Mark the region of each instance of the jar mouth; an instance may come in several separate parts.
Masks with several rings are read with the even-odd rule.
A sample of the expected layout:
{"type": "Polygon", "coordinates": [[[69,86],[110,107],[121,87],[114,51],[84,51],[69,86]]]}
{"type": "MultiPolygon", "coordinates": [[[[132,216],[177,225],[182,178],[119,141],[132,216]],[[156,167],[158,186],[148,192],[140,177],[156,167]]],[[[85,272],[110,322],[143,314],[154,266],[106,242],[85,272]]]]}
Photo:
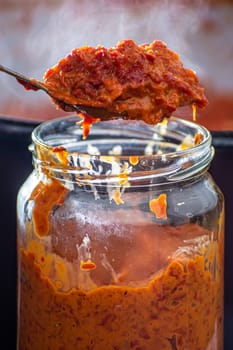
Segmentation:
{"type": "Polygon", "coordinates": [[[45,122],[36,127],[32,134],[33,146],[33,157],[35,166],[42,170],[46,169],[50,171],[50,175],[57,178],[63,177],[70,181],[68,174],[77,176],[80,181],[90,181],[96,184],[106,181],[112,183],[123,182],[127,177],[127,182],[140,181],[141,185],[145,182],[160,183],[171,181],[176,181],[201,172],[209,166],[214,154],[210,132],[204,127],[196,123],[174,117],[165,120],[155,125],[149,125],[140,121],[133,121],[117,120],[97,123],[93,125],[90,134],[85,141],[82,137],[82,130],[78,124],[80,119],[76,116],[72,116],[45,122]]]}

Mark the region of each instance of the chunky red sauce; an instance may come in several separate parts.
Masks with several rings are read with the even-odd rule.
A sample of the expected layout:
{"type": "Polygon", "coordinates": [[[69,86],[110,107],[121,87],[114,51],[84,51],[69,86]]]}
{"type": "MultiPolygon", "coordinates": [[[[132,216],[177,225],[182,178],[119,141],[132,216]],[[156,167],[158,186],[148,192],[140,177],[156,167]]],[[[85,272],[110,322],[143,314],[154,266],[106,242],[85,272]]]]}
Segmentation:
{"type": "MultiPolygon", "coordinates": [[[[124,282],[119,285],[104,285],[87,290],[80,288],[74,288],[66,292],[59,291],[70,280],[70,264],[53,253],[46,255],[45,250],[41,244],[36,241],[30,241],[26,250],[20,250],[21,268],[21,277],[20,340],[19,345],[22,350],[27,349],[40,350],[44,349],[59,350],[123,350],[128,349],[139,350],[207,350],[222,349],[221,338],[216,331],[222,323],[221,310],[222,295],[221,276],[218,270],[214,279],[208,267],[211,262],[211,251],[206,257],[197,255],[193,258],[173,259],[145,284],[134,287],[126,286],[124,282]],[[47,275],[54,275],[54,280],[47,275]]],[[[74,273],[82,273],[84,278],[96,276],[100,267],[91,261],[81,263],[80,267],[76,266],[74,273]]],[[[134,263],[139,271],[149,263],[145,250],[140,249],[141,255],[139,261],[134,254],[134,263]]],[[[131,265],[125,265],[122,272],[127,274],[127,268],[131,265]]],[[[147,235],[146,231],[142,231],[139,237],[147,235]]],[[[195,226],[190,225],[195,236],[195,226]]],[[[168,238],[164,231],[165,239],[168,238]]]]}
{"type": "Polygon", "coordinates": [[[70,55],[62,59],[45,73],[44,82],[50,93],[56,98],[72,104],[89,107],[101,108],[113,114],[122,114],[125,119],[141,119],[150,124],[154,124],[171,115],[178,107],[195,104],[198,108],[203,108],[208,104],[202,88],[194,71],[185,68],[176,53],[167,48],[166,44],[161,41],[155,41],[150,44],[137,45],[133,40],[121,40],[116,47],[107,49],[101,46],[95,48],[86,46],[81,48],[73,49],[70,55]]]}

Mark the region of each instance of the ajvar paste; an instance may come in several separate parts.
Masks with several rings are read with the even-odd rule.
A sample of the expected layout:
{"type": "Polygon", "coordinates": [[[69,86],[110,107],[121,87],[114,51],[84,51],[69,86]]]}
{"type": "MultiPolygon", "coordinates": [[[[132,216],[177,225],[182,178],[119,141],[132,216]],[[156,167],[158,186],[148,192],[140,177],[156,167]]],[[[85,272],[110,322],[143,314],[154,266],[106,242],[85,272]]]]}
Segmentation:
{"type": "MultiPolygon", "coordinates": [[[[140,119],[150,124],[154,124],[171,115],[178,107],[191,104],[203,109],[207,104],[207,100],[197,78],[196,74],[193,70],[185,68],[180,60],[178,54],[167,48],[165,43],[158,40],[148,44],[138,45],[132,40],[122,40],[114,47],[108,49],[101,46],[95,48],[87,46],[73,49],[71,53],[45,72],[44,77],[44,82],[50,94],[54,97],[54,101],[59,105],[58,100],[79,106],[99,108],[107,113],[107,119],[111,119],[111,114],[119,114],[126,119],[140,119]]],[[[104,119],[104,112],[100,119],[104,119]]],[[[89,118],[84,114],[85,119],[89,118]]]]}
{"type": "Polygon", "coordinates": [[[20,335],[19,344],[19,350],[124,350],[128,349],[141,350],[202,350],[221,349],[220,336],[214,333],[222,321],[221,316],[221,285],[218,273],[214,279],[212,275],[206,268],[206,262],[203,256],[196,256],[181,262],[174,259],[143,287],[132,287],[112,285],[96,287],[88,291],[74,288],[68,292],[59,292],[56,285],[42,272],[42,265],[37,261],[38,248],[36,253],[31,249],[25,250],[21,249],[20,335]],[[216,338],[219,343],[216,348],[216,338]]]}
{"type": "MultiPolygon", "coordinates": [[[[222,275],[223,255],[222,244],[209,241],[207,245],[203,243],[196,254],[188,255],[184,251],[180,255],[175,249],[185,239],[192,240],[199,237],[210,237],[211,233],[195,224],[188,224],[177,227],[149,224],[149,220],[143,227],[134,226],[136,246],[125,255],[125,247],[119,242],[114,248],[121,246],[123,251],[117,280],[105,284],[101,282],[105,277],[99,268],[100,262],[96,259],[81,260],[79,265],[76,255],[66,257],[68,250],[64,245],[59,246],[59,240],[55,228],[49,227],[49,235],[44,236],[44,230],[38,230],[35,237],[28,235],[28,243],[19,249],[20,282],[19,305],[19,350],[129,350],[222,350],[221,337],[219,332],[222,328],[222,275]],[[144,271],[153,271],[156,264],[160,268],[151,277],[143,278],[144,271]],[[128,281],[133,280],[137,275],[140,281],[132,286],[128,281]],[[159,250],[155,257],[153,249],[159,250]],[[55,241],[58,245],[56,249],[53,245],[55,241]],[[54,237],[49,244],[50,235],[54,237]]],[[[52,204],[43,201],[44,186],[40,183],[33,193],[33,198],[36,202],[36,211],[40,211],[48,221],[52,204]],[[40,198],[35,195],[42,190],[40,198]]],[[[72,241],[79,242],[74,223],[65,224],[64,230],[69,231],[73,226],[72,241]]],[[[60,194],[53,197],[54,205],[60,204],[60,194]]],[[[55,181],[56,194],[63,188],[55,181]]],[[[33,215],[34,228],[39,228],[36,222],[37,216],[33,215]]],[[[87,231],[93,238],[91,230],[95,229],[90,226],[87,231]]],[[[52,189],[51,184],[47,184],[48,191],[52,189]]]]}

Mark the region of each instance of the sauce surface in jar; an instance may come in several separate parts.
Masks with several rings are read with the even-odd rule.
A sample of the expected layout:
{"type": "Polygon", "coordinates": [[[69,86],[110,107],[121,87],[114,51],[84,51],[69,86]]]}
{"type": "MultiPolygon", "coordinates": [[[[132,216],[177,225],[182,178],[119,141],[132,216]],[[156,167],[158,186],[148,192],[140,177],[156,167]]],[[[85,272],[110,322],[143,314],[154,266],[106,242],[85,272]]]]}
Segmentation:
{"type": "MultiPolygon", "coordinates": [[[[217,270],[215,281],[208,269],[211,257],[198,256],[188,259],[172,259],[170,263],[151,279],[147,285],[135,287],[114,285],[101,286],[88,291],[80,289],[73,289],[68,292],[59,292],[57,282],[53,283],[44,275],[44,271],[52,269],[53,256],[45,255],[41,247],[31,244],[31,248],[21,251],[21,272],[24,278],[21,282],[21,308],[24,310],[21,315],[21,326],[20,349],[48,349],[59,350],[63,348],[68,350],[105,349],[141,349],[150,350],[159,349],[168,350],[173,349],[182,350],[187,348],[191,350],[215,349],[215,346],[207,344],[216,341],[215,327],[222,322],[221,315],[221,278],[217,270]]],[[[61,281],[61,285],[65,284],[69,274],[69,267],[57,259],[56,275],[61,281]]],[[[185,228],[194,234],[201,231],[194,225],[185,228]]],[[[143,255],[139,258],[143,265],[143,255]]],[[[218,350],[222,344],[219,339],[218,350]]],[[[145,232],[149,228],[144,226],[145,232]]]]}

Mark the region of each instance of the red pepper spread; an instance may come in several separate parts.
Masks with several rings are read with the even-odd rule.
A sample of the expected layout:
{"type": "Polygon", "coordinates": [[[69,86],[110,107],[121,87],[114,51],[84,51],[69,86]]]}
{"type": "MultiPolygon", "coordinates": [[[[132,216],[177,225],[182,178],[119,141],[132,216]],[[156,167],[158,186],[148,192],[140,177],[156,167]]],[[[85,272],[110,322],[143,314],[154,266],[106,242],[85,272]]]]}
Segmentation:
{"type": "MultiPolygon", "coordinates": [[[[76,288],[68,292],[60,292],[56,289],[61,286],[55,284],[43,274],[51,270],[52,261],[52,255],[37,261],[40,250],[43,258],[44,251],[35,247],[34,251],[21,250],[21,304],[20,327],[20,349],[47,350],[124,350],[128,349],[139,350],[209,350],[222,349],[219,336],[217,348],[215,344],[215,327],[218,328],[222,321],[221,314],[221,284],[219,275],[215,281],[206,267],[206,263],[203,256],[198,256],[188,259],[182,263],[173,259],[170,264],[144,286],[135,287],[111,285],[98,287],[88,291],[76,288]]],[[[56,272],[65,283],[69,275],[64,264],[59,259],[56,263],[56,272]]],[[[88,269],[96,267],[92,264],[88,269]]]]}
{"type": "Polygon", "coordinates": [[[183,67],[178,54],[168,49],[165,43],[161,41],[155,41],[150,44],[137,45],[133,40],[122,40],[114,47],[108,49],[101,46],[96,48],[85,46],[81,48],[76,48],[66,57],[62,59],[45,73],[44,82],[50,93],[55,99],[59,99],[72,104],[90,107],[97,107],[111,113],[121,113],[125,119],[140,119],[150,124],[154,124],[171,115],[179,106],[192,105],[202,108],[208,104],[202,88],[194,71],[183,67]]]}

